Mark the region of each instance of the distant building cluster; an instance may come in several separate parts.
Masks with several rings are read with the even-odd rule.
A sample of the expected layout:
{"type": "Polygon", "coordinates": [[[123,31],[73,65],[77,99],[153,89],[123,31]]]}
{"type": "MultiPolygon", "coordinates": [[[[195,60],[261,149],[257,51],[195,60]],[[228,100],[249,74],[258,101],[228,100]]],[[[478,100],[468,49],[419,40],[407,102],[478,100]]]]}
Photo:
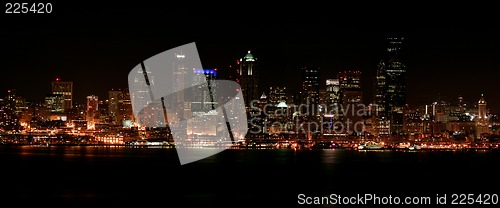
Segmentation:
{"type": "Polygon", "coordinates": [[[449,102],[441,100],[422,106],[410,107],[407,102],[406,81],[407,76],[406,67],[403,59],[404,37],[392,37],[387,39],[384,58],[376,65],[376,75],[373,79],[374,83],[373,102],[368,104],[363,99],[363,93],[362,86],[372,83],[363,83],[361,78],[362,72],[358,70],[347,70],[338,72],[336,76],[326,77],[326,83],[320,83],[320,67],[307,66],[300,68],[301,80],[298,84],[299,92],[288,92],[285,86],[275,85],[271,83],[269,89],[264,89],[261,84],[257,84],[261,73],[257,59],[249,52],[242,58],[236,61],[236,75],[234,79],[242,85],[243,94],[246,98],[250,132],[246,138],[275,138],[298,137],[307,139],[332,137],[337,138],[388,138],[411,139],[440,138],[463,140],[483,139],[499,133],[498,116],[489,113],[483,95],[477,103],[467,104],[461,96],[456,102],[449,102]]]}
{"type": "Polygon", "coordinates": [[[39,102],[27,101],[21,96],[17,95],[17,91],[14,89],[9,90],[7,97],[1,100],[2,121],[0,125],[3,129],[16,130],[25,129],[28,127],[31,129],[43,129],[64,126],[70,126],[87,129],[92,129],[101,127],[104,125],[116,125],[120,126],[125,125],[129,121],[133,121],[132,109],[128,89],[118,90],[114,89],[110,90],[108,99],[100,101],[98,96],[94,95],[88,95],[85,104],[73,105],[73,82],[69,81],[61,81],[58,77],[52,84],[52,93],[46,94],[44,102],[39,102]]]}
{"type": "Polygon", "coordinates": [[[35,102],[27,100],[18,94],[15,89],[8,90],[8,94],[4,99],[0,99],[0,126],[2,130],[15,132],[36,130],[41,131],[61,129],[70,129],[78,131],[83,130],[95,130],[111,128],[131,127],[134,119],[128,89],[114,89],[110,90],[108,99],[100,100],[98,96],[92,95],[87,96],[86,103],[75,105],[73,101],[73,82],[69,81],[62,81],[57,77],[52,83],[52,92],[47,93],[43,102],[35,102]]]}

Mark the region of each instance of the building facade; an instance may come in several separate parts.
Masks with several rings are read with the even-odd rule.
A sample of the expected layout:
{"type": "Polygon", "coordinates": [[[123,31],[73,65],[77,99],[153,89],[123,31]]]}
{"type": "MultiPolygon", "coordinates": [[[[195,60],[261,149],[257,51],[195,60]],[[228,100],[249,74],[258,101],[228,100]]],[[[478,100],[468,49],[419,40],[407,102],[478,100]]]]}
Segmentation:
{"type": "Polygon", "coordinates": [[[404,110],[406,103],[406,67],[403,61],[402,52],[404,37],[392,37],[387,39],[386,54],[386,58],[379,62],[376,75],[375,92],[374,100],[375,104],[375,112],[378,118],[377,123],[378,132],[383,133],[387,132],[392,135],[400,135],[404,134],[403,128],[404,124],[404,110]]]}
{"type": "Polygon", "coordinates": [[[257,59],[251,53],[251,51],[247,51],[249,52],[242,58],[237,61],[237,81],[240,85],[242,90],[242,94],[248,108],[253,100],[258,100],[260,96],[259,89],[259,72],[257,59]]]}
{"type": "Polygon", "coordinates": [[[62,101],[62,105],[63,111],[67,111],[73,107],[73,82],[69,81],[61,81],[58,77],[56,80],[52,82],[52,94],[58,95],[62,95],[63,100],[62,101]]]}

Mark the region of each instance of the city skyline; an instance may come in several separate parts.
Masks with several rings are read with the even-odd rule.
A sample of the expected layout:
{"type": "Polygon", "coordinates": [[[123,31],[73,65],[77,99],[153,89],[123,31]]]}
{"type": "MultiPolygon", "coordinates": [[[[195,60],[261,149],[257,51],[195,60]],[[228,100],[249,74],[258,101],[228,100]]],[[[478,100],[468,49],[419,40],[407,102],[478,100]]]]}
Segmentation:
{"type": "MultiPolygon", "coordinates": [[[[488,87],[478,91],[466,90],[459,92],[455,89],[456,94],[450,93],[441,93],[440,91],[447,92],[451,88],[463,88],[459,85],[446,88],[440,88],[428,93],[419,94],[415,92],[415,88],[425,88],[425,85],[435,86],[443,84],[438,82],[428,83],[422,80],[420,84],[424,84],[424,86],[415,85],[411,80],[415,79],[411,76],[420,76],[410,69],[416,68],[410,65],[408,72],[408,104],[412,107],[416,107],[438,101],[456,102],[460,96],[467,102],[474,104],[479,98],[482,93],[493,103],[487,107],[494,112],[500,112],[500,106],[496,105],[495,94],[484,93],[493,90],[488,87]],[[416,101],[418,97],[424,98],[416,101]]],[[[265,65],[269,60],[260,61],[263,59],[259,57],[259,72],[263,74],[260,79],[262,79],[259,97],[262,92],[268,94],[269,87],[278,86],[282,86],[287,87],[287,96],[295,96],[300,90],[301,86],[300,81],[301,67],[309,67],[314,66],[319,68],[320,78],[320,89],[326,89],[326,79],[335,79],[337,73],[333,70],[328,70],[318,64],[307,64],[301,65],[297,64],[296,67],[284,72],[291,81],[280,79],[275,79],[276,72],[266,70],[265,65]],[[272,84],[268,83],[272,80],[272,84]]],[[[107,98],[108,91],[116,89],[123,89],[127,88],[126,84],[121,84],[109,86],[109,83],[99,83],[110,87],[111,88],[100,87],[93,82],[90,77],[76,77],[70,72],[63,72],[57,73],[53,72],[54,77],[47,77],[46,74],[40,74],[41,77],[51,78],[51,80],[43,80],[36,77],[25,77],[27,82],[31,83],[65,81],[74,83],[74,102],[84,106],[86,102],[85,97],[91,95],[97,95],[103,98],[107,98]],[[64,79],[64,77],[71,77],[78,81],[64,79]],[[66,74],[70,76],[57,76],[66,74]],[[81,82],[86,80],[90,80],[87,82],[81,82]]],[[[46,83],[42,86],[35,89],[29,88],[32,86],[21,82],[14,83],[2,82],[0,94],[4,98],[7,94],[7,90],[16,89],[19,95],[31,101],[38,101],[43,102],[45,94],[51,94],[51,87],[50,83],[46,83]]],[[[363,98],[365,104],[374,103],[374,95],[376,88],[375,84],[376,80],[376,73],[378,66],[374,64],[373,69],[367,70],[360,69],[355,71],[363,72],[362,80],[363,98]]],[[[225,61],[229,64],[211,63],[209,67],[203,68],[218,68],[222,78],[229,78],[228,75],[235,75],[237,65],[235,61],[225,61]]],[[[379,57],[383,57],[385,50],[384,45],[380,43],[379,57]]],[[[110,83],[120,83],[124,80],[110,80],[110,83]]],[[[482,83],[479,80],[480,85],[490,85],[495,83],[482,83]]],[[[254,54],[259,54],[259,51],[249,50],[254,54]]],[[[239,51],[239,54],[247,54],[247,51],[239,51]]],[[[437,79],[430,74],[429,80],[437,79]]],[[[404,51],[409,51],[406,44],[404,51]]],[[[237,56],[235,51],[231,56],[237,56]]],[[[338,71],[352,71],[349,69],[338,71]]],[[[199,50],[205,50],[199,46],[199,50]]],[[[201,58],[206,57],[201,54],[201,58]]],[[[473,90],[473,86],[468,86],[473,90]]],[[[440,79],[446,79],[444,76],[440,79]]],[[[404,59],[405,63],[409,62],[404,59]]]]}
{"type": "MultiPolygon", "coordinates": [[[[294,132],[312,139],[312,133],[324,136],[349,136],[384,138],[432,138],[439,132],[453,133],[452,137],[475,134],[475,138],[481,139],[498,133],[498,115],[489,112],[483,93],[477,105],[472,104],[461,97],[457,99],[458,103],[441,100],[416,107],[409,106],[406,101],[407,93],[406,63],[401,55],[404,48],[404,37],[391,37],[386,39],[385,56],[380,60],[375,79],[376,90],[373,95],[375,102],[367,105],[363,98],[362,86],[366,85],[362,79],[362,71],[354,70],[339,72],[335,79],[327,79],[326,88],[320,87],[320,67],[301,67],[300,91],[289,98],[285,86],[275,86],[281,89],[273,92],[270,86],[268,93],[269,99],[266,95],[267,88],[258,82],[261,77],[260,61],[250,51],[236,62],[233,73],[227,78],[241,84],[241,91],[248,119],[249,139],[260,138],[265,135],[270,136],[294,132]],[[475,129],[470,128],[475,121],[475,129]],[[285,98],[280,102],[276,101],[285,98]]],[[[102,99],[100,103],[97,95],[87,96],[86,108],[71,105],[73,99],[73,81],[64,81],[59,78],[52,82],[52,94],[47,94],[44,104],[27,103],[26,98],[19,97],[16,90],[8,90],[9,95],[2,101],[3,120],[2,125],[8,128],[30,131],[32,123],[34,129],[47,127],[47,122],[55,121],[70,128],[93,130],[112,127],[132,128],[157,127],[168,120],[165,113],[169,113],[172,120],[192,113],[198,115],[217,116],[212,112],[207,114],[207,104],[212,106],[218,102],[207,96],[220,90],[216,84],[217,69],[201,69],[194,42],[190,43],[191,53],[178,47],[160,55],[162,61],[173,60],[173,68],[169,69],[168,64],[154,67],[155,73],[149,71],[141,64],[142,69],[134,68],[129,75],[130,96],[127,89],[120,91],[110,90],[108,100],[102,99]],[[176,93],[174,97],[167,99],[168,108],[164,107],[161,115],[158,106],[149,106],[153,96],[147,91],[150,82],[155,88],[180,91],[191,80],[198,82],[209,81],[208,89],[187,97],[182,93],[176,93]],[[185,57],[197,58],[197,65],[186,66],[185,57]],[[179,109],[184,109],[180,114],[174,111],[179,109]],[[167,74],[161,79],[161,73],[167,74]],[[168,85],[161,86],[162,81],[168,85]],[[133,108],[134,115],[130,114],[133,108]]],[[[201,128],[191,128],[191,132],[214,132],[201,128]]]]}
{"type": "Polygon", "coordinates": [[[88,12],[97,9],[89,5],[77,5],[73,2],[59,2],[53,14],[33,18],[26,16],[5,16],[0,21],[4,28],[0,33],[0,38],[6,40],[2,46],[0,67],[8,79],[0,83],[0,96],[4,97],[8,89],[17,89],[19,95],[37,100],[43,100],[43,96],[51,91],[49,82],[58,77],[66,81],[73,81],[75,102],[84,104],[86,96],[94,94],[102,98],[107,97],[107,90],[127,87],[126,75],[139,61],[174,47],[191,42],[196,42],[204,68],[218,68],[221,78],[227,71],[227,67],[246,54],[249,49],[260,60],[261,79],[264,89],[266,84],[285,85],[290,93],[299,89],[300,69],[305,66],[320,67],[320,84],[324,88],[326,79],[334,79],[338,72],[349,70],[360,70],[363,74],[364,101],[370,102],[375,88],[372,84],[380,60],[384,54],[385,38],[395,36],[404,36],[406,41],[404,57],[407,68],[407,102],[413,107],[436,101],[440,97],[447,100],[455,100],[460,95],[469,102],[476,102],[483,93],[488,100],[490,109],[494,112],[500,112],[500,97],[496,96],[498,68],[500,64],[497,60],[500,33],[488,19],[482,16],[464,18],[451,12],[446,15],[436,8],[417,21],[412,20],[406,10],[396,10],[389,13],[378,12],[373,18],[368,19],[349,14],[352,9],[332,12],[312,10],[303,12],[295,10],[264,10],[257,16],[242,12],[228,18],[225,11],[218,9],[211,10],[210,15],[206,15],[205,9],[193,8],[187,16],[182,9],[164,12],[161,7],[143,6],[138,10],[132,5],[101,4],[102,8],[120,9],[120,13],[112,12],[88,12]],[[159,28],[157,23],[169,20],[182,23],[159,28]],[[71,8],[80,8],[69,13],[62,12],[71,8]],[[139,24],[144,30],[133,28],[139,24]],[[250,29],[243,33],[242,26],[250,29]]]}

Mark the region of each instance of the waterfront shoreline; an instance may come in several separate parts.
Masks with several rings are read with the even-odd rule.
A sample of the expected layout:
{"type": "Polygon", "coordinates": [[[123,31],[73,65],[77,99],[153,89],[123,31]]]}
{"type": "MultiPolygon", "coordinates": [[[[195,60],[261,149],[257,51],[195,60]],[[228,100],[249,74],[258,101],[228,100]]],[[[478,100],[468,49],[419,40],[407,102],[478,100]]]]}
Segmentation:
{"type": "Polygon", "coordinates": [[[134,148],[138,148],[165,149],[189,148],[196,149],[218,149],[245,150],[334,150],[351,151],[370,152],[374,151],[381,152],[406,151],[408,152],[433,151],[496,151],[500,150],[500,148],[496,147],[487,148],[483,147],[455,148],[423,148],[419,149],[397,148],[364,149],[350,148],[351,147],[341,148],[329,148],[307,147],[294,148],[274,147],[257,147],[237,146],[233,146],[225,148],[221,147],[175,147],[175,145],[137,145],[115,144],[52,144],[48,145],[30,144],[0,144],[0,147],[113,147],[134,148]]]}

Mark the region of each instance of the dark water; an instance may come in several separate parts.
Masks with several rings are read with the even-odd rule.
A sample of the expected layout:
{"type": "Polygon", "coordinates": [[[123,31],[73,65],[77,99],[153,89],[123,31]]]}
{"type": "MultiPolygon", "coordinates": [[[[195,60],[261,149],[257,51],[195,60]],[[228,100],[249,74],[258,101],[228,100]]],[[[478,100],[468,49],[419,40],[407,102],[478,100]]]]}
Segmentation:
{"type": "Polygon", "coordinates": [[[253,149],[245,150],[226,150],[214,156],[186,165],[179,165],[175,149],[164,149],[116,147],[58,147],[0,146],[0,175],[2,182],[0,200],[5,203],[13,202],[19,205],[35,204],[40,206],[85,207],[110,205],[114,207],[193,207],[199,205],[203,207],[241,206],[286,207],[297,206],[297,194],[302,193],[313,196],[327,196],[333,193],[348,195],[371,193],[382,195],[403,196],[434,196],[438,194],[469,193],[500,193],[499,171],[500,151],[426,151],[422,152],[386,151],[320,150],[290,150],[286,149],[268,150],[253,149]]]}

